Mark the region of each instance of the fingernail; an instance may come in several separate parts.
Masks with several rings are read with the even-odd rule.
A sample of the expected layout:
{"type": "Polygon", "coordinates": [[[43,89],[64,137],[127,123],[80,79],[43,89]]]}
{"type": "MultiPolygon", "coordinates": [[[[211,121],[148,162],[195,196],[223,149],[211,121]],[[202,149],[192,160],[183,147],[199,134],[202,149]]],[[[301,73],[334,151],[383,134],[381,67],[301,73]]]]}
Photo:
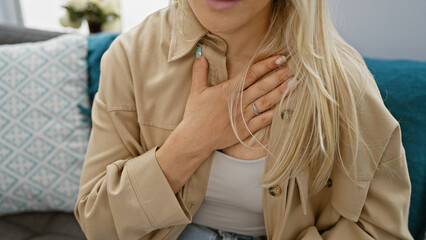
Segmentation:
{"type": "Polygon", "coordinates": [[[277,60],[276,58],[275,64],[279,66],[284,65],[282,64],[286,63],[287,60],[285,56],[283,56],[279,57],[277,60]]]}
{"type": "Polygon", "coordinates": [[[203,56],[202,50],[202,46],[198,45],[197,44],[196,51],[196,58],[199,58],[203,56]]]}
{"type": "Polygon", "coordinates": [[[287,87],[291,89],[294,89],[298,84],[298,79],[295,77],[294,77],[287,83],[287,87]]]}

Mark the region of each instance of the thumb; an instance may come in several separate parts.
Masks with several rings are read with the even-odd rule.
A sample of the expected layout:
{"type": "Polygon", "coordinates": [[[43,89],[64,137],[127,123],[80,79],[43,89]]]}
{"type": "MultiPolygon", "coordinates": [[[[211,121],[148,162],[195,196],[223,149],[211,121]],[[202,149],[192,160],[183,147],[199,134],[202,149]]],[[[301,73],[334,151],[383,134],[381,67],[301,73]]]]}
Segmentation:
{"type": "Polygon", "coordinates": [[[192,83],[191,87],[191,91],[193,91],[200,92],[207,88],[208,63],[207,59],[203,56],[201,50],[202,52],[201,46],[197,46],[196,53],[196,57],[193,66],[192,83]]]}

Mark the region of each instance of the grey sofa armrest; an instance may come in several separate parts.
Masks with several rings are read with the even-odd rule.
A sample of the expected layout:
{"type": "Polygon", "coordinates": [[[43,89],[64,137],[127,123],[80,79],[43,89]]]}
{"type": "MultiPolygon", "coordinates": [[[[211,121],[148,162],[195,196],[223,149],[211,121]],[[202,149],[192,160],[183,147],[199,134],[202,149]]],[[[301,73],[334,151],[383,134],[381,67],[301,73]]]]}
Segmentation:
{"type": "Polygon", "coordinates": [[[34,239],[53,240],[84,240],[86,239],[82,231],[75,218],[73,213],[51,212],[34,212],[30,213],[23,213],[14,215],[4,216],[0,218],[0,235],[2,240],[30,240],[34,239]]]}
{"type": "Polygon", "coordinates": [[[38,30],[34,29],[27,28],[8,25],[0,25],[0,45],[5,44],[10,44],[28,42],[34,42],[47,40],[58,36],[64,33],[38,30]]]}

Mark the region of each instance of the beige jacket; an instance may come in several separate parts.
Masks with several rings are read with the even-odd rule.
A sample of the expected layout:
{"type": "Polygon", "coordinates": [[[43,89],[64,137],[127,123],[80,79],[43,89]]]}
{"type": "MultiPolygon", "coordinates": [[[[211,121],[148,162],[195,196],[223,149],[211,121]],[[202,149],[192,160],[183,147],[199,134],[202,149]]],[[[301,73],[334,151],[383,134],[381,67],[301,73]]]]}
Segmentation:
{"type": "MultiPolygon", "coordinates": [[[[105,54],[102,60],[100,89],[94,100],[93,113],[93,129],[87,154],[82,173],[79,195],[75,210],[75,214],[88,239],[176,239],[193,217],[203,200],[212,161],[211,156],[203,163],[177,195],[173,193],[155,158],[155,151],[165,140],[182,119],[186,101],[190,91],[192,68],[195,52],[195,45],[203,45],[203,53],[209,61],[209,85],[215,85],[227,79],[226,60],[226,43],[218,37],[208,33],[199,23],[193,14],[188,15],[180,34],[172,28],[168,9],[164,9],[149,17],[140,25],[119,37],[105,54]]],[[[410,185],[405,156],[402,145],[399,125],[384,106],[376,85],[371,84],[359,104],[359,117],[362,133],[374,150],[371,158],[361,145],[357,157],[357,163],[362,171],[358,175],[359,181],[355,184],[336,166],[327,186],[315,196],[308,196],[309,173],[306,171],[284,183],[263,191],[263,208],[268,239],[412,239],[407,227],[410,192],[410,185]]],[[[277,110],[273,120],[270,141],[276,141],[276,128],[286,122],[277,110]]],[[[272,166],[273,160],[267,156],[265,171],[272,166]]]]}

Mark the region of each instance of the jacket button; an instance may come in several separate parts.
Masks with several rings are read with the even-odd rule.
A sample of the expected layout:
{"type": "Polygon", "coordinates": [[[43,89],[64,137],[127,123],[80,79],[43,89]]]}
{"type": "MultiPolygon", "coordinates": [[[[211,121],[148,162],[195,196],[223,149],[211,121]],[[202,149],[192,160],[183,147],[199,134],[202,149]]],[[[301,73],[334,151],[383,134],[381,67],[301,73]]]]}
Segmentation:
{"type": "Polygon", "coordinates": [[[288,109],[284,109],[281,113],[281,119],[290,119],[292,116],[293,111],[288,109]]]}
{"type": "Polygon", "coordinates": [[[330,177],[327,181],[326,186],[329,188],[331,188],[333,184],[332,181],[332,180],[330,177]]]}
{"type": "Polygon", "coordinates": [[[271,187],[269,188],[269,192],[272,196],[277,197],[281,195],[282,191],[281,187],[279,185],[275,185],[277,186],[271,187]]]}

